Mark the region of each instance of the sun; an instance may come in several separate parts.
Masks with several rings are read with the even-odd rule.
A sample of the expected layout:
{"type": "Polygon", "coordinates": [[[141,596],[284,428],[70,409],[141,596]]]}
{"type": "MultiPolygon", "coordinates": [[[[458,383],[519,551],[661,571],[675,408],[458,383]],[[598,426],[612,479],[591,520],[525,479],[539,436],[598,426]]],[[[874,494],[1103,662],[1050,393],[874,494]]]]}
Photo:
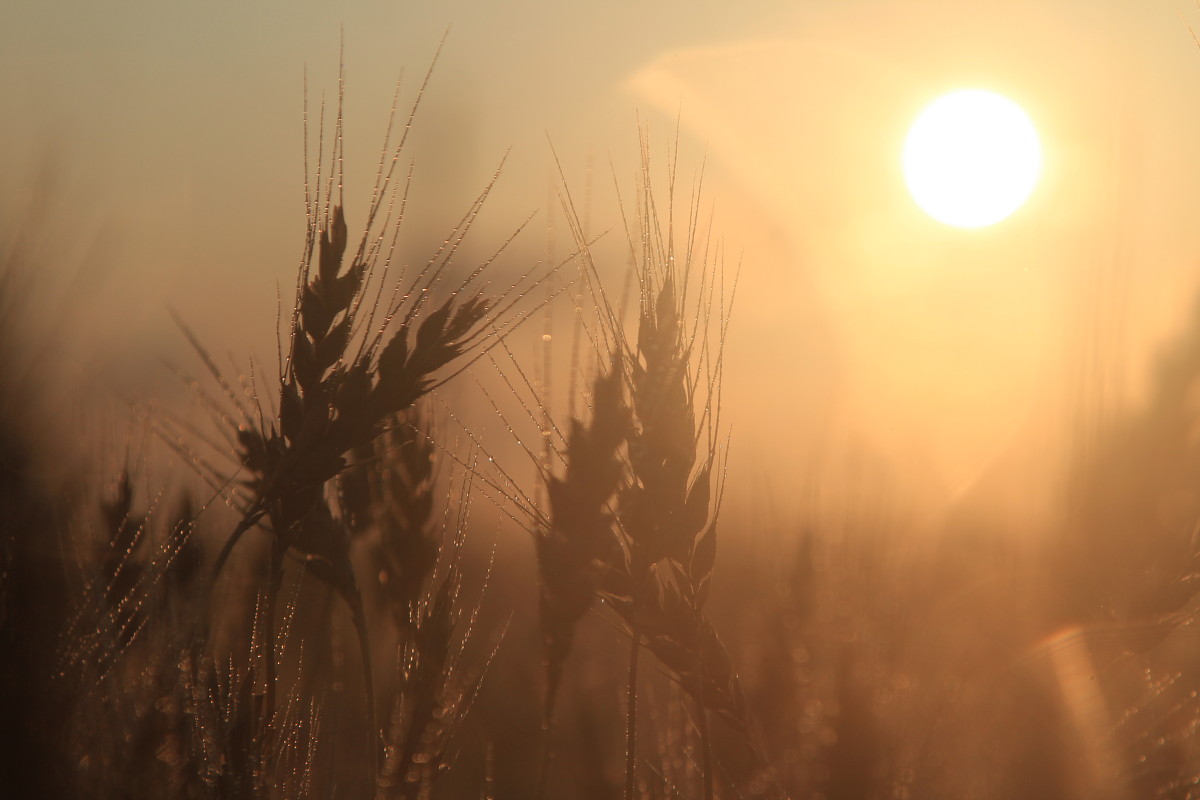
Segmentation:
{"type": "Polygon", "coordinates": [[[902,159],[905,180],[915,202],[933,218],[948,225],[964,228],[978,228],[992,225],[1008,217],[1028,199],[1036,185],[1042,168],[1042,150],[1036,130],[1028,115],[1016,103],[994,92],[978,89],[964,89],[947,94],[931,102],[915,120],[905,141],[902,159]]]}

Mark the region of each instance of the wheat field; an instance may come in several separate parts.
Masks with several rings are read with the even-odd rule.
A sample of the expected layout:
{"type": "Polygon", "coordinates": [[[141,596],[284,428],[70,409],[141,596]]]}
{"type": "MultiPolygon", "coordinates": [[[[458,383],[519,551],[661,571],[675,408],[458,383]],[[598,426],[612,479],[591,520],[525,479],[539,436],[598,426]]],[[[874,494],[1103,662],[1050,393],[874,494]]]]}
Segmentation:
{"type": "Polygon", "coordinates": [[[635,77],[639,92],[677,91],[678,112],[666,125],[635,121],[605,168],[554,136],[539,145],[548,174],[543,208],[523,210],[505,185],[529,160],[498,152],[467,191],[448,171],[445,187],[421,170],[430,135],[457,144],[438,106],[441,48],[426,71],[399,83],[367,165],[347,104],[355,53],[343,43],[340,72],[325,93],[305,89],[292,194],[304,197],[274,294],[261,279],[214,269],[195,305],[155,298],[149,277],[121,306],[84,278],[56,280],[70,228],[49,177],[32,181],[0,225],[0,716],[0,796],[130,798],[894,798],[1200,798],[1198,645],[1200,464],[1195,445],[1200,328],[1193,310],[1156,352],[1136,402],[1117,389],[1125,268],[1118,254],[1079,305],[1089,315],[1054,389],[1072,396],[1068,411],[1032,427],[1026,449],[980,466],[963,453],[1001,452],[984,410],[1019,402],[1003,342],[1024,347],[1002,296],[971,309],[960,286],[939,341],[957,314],[981,317],[979,329],[963,327],[961,371],[909,347],[928,332],[896,321],[932,315],[877,272],[864,277],[885,299],[855,307],[828,277],[791,283],[731,233],[788,238],[735,201],[727,215],[718,192],[767,186],[751,151],[720,159],[737,126],[692,106],[679,63],[655,64],[635,77]],[[153,304],[171,321],[162,340],[107,346],[103,320],[153,304]],[[867,387],[910,387],[873,405],[831,387],[870,337],[879,365],[867,387]],[[980,419],[940,413],[961,392],[980,419]],[[711,137],[714,167],[687,131],[711,137]],[[841,298],[817,312],[819,290],[841,298]]]}

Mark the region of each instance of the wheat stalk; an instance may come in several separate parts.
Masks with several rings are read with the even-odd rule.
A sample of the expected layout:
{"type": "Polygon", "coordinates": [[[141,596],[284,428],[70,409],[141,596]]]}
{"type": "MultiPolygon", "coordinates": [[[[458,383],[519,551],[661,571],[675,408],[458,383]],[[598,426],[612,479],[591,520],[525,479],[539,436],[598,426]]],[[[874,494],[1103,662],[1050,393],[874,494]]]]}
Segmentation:
{"type": "Polygon", "coordinates": [[[596,302],[600,325],[588,338],[611,355],[614,370],[596,380],[592,426],[573,420],[567,444],[565,476],[548,478],[549,522],[538,534],[542,624],[547,643],[547,715],[550,711],[574,628],[599,592],[626,622],[631,638],[626,686],[625,799],[636,795],[637,712],[639,657],[643,642],[693,699],[703,753],[704,797],[714,797],[713,770],[707,715],[712,710],[744,728],[745,708],[731,661],[704,614],[716,553],[716,524],[720,501],[715,430],[718,426],[721,349],[709,350],[709,329],[717,305],[716,336],[725,336],[724,306],[699,239],[698,212],[688,218],[684,249],[677,255],[674,226],[674,160],[669,171],[669,198],[663,221],[651,189],[649,152],[644,135],[642,169],[639,179],[636,229],[627,230],[641,290],[636,338],[629,335],[619,313],[607,299],[568,191],[559,195],[583,260],[582,273],[596,302]],[[689,307],[688,292],[694,278],[699,283],[689,307]],[[703,399],[703,413],[696,414],[695,396],[703,399]]]}

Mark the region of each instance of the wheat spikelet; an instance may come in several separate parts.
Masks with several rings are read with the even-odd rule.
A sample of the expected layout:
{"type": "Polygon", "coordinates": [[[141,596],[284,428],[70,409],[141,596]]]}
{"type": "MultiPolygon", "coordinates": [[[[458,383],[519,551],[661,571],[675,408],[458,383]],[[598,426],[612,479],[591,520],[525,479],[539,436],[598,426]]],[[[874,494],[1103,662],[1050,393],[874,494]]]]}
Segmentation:
{"type": "Polygon", "coordinates": [[[396,418],[387,431],[370,444],[357,450],[353,465],[338,477],[338,505],[342,517],[369,565],[368,574],[378,577],[373,582],[375,605],[388,616],[401,640],[414,635],[420,601],[437,563],[440,544],[440,530],[436,527],[434,511],[437,470],[437,455],[430,432],[425,429],[423,413],[418,405],[396,418]]]}
{"type": "Polygon", "coordinates": [[[624,399],[623,372],[619,359],[607,374],[598,376],[594,383],[591,424],[572,419],[566,447],[567,470],[563,478],[551,477],[547,483],[551,522],[536,538],[540,583],[540,611],[544,639],[547,680],[545,703],[545,719],[551,719],[564,662],[571,648],[575,626],[592,605],[607,570],[619,559],[619,545],[613,531],[614,520],[609,508],[619,488],[624,468],[618,456],[630,431],[631,413],[624,399]]]}
{"type": "Polygon", "coordinates": [[[486,668],[495,654],[494,648],[483,668],[472,675],[466,672],[463,661],[466,648],[472,639],[479,606],[465,613],[462,598],[462,559],[469,512],[472,475],[468,475],[460,485],[455,504],[459,512],[451,530],[448,517],[440,534],[440,562],[418,589],[421,595],[410,600],[406,608],[409,615],[405,638],[401,643],[396,696],[386,736],[385,758],[378,785],[380,798],[427,798],[434,784],[450,767],[450,748],[480,690],[486,668]]]}

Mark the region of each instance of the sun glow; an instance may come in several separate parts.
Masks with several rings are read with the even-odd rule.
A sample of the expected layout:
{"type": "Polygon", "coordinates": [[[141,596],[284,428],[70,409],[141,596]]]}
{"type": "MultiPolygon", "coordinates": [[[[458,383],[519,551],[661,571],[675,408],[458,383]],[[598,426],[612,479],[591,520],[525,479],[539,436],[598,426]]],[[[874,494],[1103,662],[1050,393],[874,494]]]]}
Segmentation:
{"type": "Polygon", "coordinates": [[[1016,211],[1030,196],[1041,172],[1042,154],[1037,132],[1028,116],[1015,102],[993,92],[970,88],[944,95],[927,106],[913,123],[903,148],[903,170],[910,193],[918,205],[933,218],[953,227],[978,228],[998,223],[1016,211]]]}

